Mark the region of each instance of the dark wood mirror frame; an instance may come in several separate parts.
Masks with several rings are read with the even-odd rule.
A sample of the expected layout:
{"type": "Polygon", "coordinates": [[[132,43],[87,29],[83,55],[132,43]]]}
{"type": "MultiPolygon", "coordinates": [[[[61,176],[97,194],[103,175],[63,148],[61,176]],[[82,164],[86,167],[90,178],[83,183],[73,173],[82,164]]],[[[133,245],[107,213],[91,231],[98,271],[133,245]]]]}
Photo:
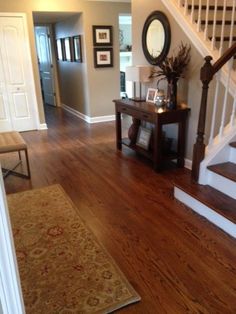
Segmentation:
{"type": "Polygon", "coordinates": [[[167,55],[169,51],[171,39],[171,31],[169,22],[166,16],[163,12],[159,11],[153,11],[147,18],[144,25],[142,35],[142,45],[144,54],[148,62],[153,65],[157,65],[161,63],[167,55]],[[158,57],[153,57],[149,52],[147,46],[147,33],[150,25],[154,20],[158,20],[163,26],[165,35],[164,45],[163,48],[161,52],[158,57]]]}

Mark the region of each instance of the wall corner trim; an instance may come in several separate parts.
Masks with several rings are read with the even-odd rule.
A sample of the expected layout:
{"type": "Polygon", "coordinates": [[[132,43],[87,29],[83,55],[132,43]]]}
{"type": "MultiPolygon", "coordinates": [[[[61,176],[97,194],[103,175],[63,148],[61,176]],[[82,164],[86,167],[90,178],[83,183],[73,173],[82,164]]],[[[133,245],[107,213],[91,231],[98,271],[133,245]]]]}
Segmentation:
{"type": "Polygon", "coordinates": [[[47,130],[48,128],[46,123],[43,123],[39,124],[38,130],[47,130]]]}
{"type": "Polygon", "coordinates": [[[109,115],[103,116],[91,117],[84,114],[74,109],[67,105],[63,104],[61,104],[61,107],[65,110],[69,112],[75,116],[85,121],[90,124],[104,122],[114,121],[115,119],[115,115],[109,115]]]}
{"type": "Polygon", "coordinates": [[[184,167],[190,170],[192,170],[192,160],[188,159],[185,159],[185,163],[184,167]]]}

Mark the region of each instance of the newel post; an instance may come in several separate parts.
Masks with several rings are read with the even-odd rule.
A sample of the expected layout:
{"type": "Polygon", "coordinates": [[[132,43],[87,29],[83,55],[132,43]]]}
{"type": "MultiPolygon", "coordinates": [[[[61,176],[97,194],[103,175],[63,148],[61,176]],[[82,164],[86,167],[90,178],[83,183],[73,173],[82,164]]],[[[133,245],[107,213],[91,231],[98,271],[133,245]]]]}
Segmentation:
{"type": "Polygon", "coordinates": [[[206,58],[205,56],[205,63],[201,70],[200,74],[200,78],[202,82],[202,93],[200,109],[199,117],[197,134],[196,143],[194,144],[193,153],[192,174],[192,178],[197,181],[198,181],[199,176],[200,164],[203,159],[204,159],[205,153],[204,135],[205,133],[206,112],[207,106],[207,100],[209,84],[212,79],[214,74],[214,70],[212,65],[211,62],[212,58],[211,56],[207,56],[206,58]]]}

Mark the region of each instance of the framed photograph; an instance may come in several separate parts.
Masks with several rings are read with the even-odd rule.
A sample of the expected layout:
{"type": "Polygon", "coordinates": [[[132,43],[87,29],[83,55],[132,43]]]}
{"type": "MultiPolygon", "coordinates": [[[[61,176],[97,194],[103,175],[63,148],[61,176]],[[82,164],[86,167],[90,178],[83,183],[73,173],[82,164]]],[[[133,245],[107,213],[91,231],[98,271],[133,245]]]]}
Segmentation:
{"type": "Polygon", "coordinates": [[[67,61],[71,62],[72,60],[71,45],[71,39],[72,38],[68,37],[64,39],[64,43],[65,55],[65,61],[67,61]]]}
{"type": "Polygon", "coordinates": [[[72,38],[73,46],[73,61],[81,63],[82,62],[82,58],[81,41],[81,35],[77,35],[72,38]]]}
{"type": "Polygon", "coordinates": [[[94,64],[95,68],[108,67],[113,67],[113,49],[111,48],[94,48],[94,64]]]}
{"type": "Polygon", "coordinates": [[[146,101],[149,102],[155,103],[155,101],[157,93],[157,89],[149,88],[148,89],[147,95],[146,97],[146,101]]]}
{"type": "Polygon", "coordinates": [[[92,25],[93,31],[93,42],[94,46],[112,46],[113,39],[112,38],[112,26],[102,26],[94,25],[93,27],[92,25]]]}
{"type": "Polygon", "coordinates": [[[140,125],[139,129],[136,142],[136,145],[147,150],[149,149],[149,147],[151,136],[152,130],[141,126],[140,125]]]}
{"type": "Polygon", "coordinates": [[[62,39],[56,39],[57,56],[57,60],[62,61],[66,60],[65,59],[64,50],[64,40],[62,39]]]}

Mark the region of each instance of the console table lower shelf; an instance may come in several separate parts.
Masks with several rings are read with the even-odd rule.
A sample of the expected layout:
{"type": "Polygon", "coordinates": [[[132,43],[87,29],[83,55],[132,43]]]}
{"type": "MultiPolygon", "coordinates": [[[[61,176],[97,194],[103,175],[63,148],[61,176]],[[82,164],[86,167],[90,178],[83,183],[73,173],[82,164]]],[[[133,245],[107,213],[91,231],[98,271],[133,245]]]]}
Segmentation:
{"type": "MultiPolygon", "coordinates": [[[[191,110],[185,106],[181,106],[174,110],[166,110],[168,109],[159,110],[154,104],[146,102],[137,102],[129,100],[114,100],[116,111],[116,137],[117,149],[122,150],[122,145],[124,145],[144,156],[153,162],[154,170],[159,171],[162,169],[164,161],[169,160],[177,160],[177,167],[184,167],[185,138],[186,122],[189,110],[191,110]],[[122,138],[121,113],[129,114],[134,119],[152,123],[154,127],[153,129],[152,142],[152,149],[145,149],[137,145],[136,144],[136,139],[122,138]],[[166,124],[170,124],[175,122],[178,126],[177,143],[177,151],[175,152],[163,149],[163,133],[162,126],[166,124]]],[[[140,123],[135,124],[139,125],[140,123]]]]}

